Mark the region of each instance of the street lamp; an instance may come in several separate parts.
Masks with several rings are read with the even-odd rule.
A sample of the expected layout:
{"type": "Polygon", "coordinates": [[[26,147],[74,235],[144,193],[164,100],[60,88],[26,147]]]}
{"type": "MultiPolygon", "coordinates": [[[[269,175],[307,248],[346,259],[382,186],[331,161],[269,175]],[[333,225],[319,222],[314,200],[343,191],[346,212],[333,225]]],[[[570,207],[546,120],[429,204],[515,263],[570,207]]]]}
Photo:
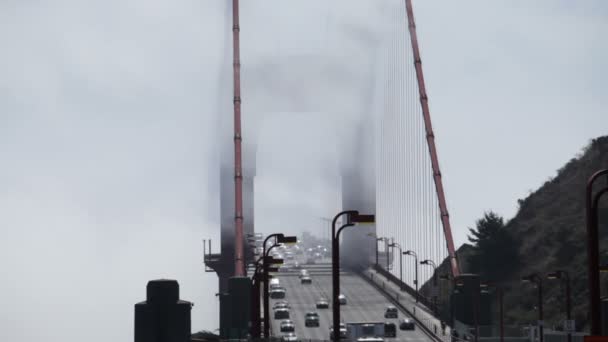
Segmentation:
{"type": "Polygon", "coordinates": [[[435,263],[431,260],[427,259],[420,262],[421,265],[429,265],[433,267],[433,286],[434,290],[433,297],[433,302],[436,315],[438,313],[437,302],[437,267],[435,263]]]}
{"type": "Polygon", "coordinates": [[[600,305],[601,300],[600,296],[599,255],[599,221],[598,216],[599,206],[599,202],[602,196],[608,194],[608,186],[595,191],[593,190],[595,181],[604,175],[608,178],[608,169],[604,169],[596,172],[588,180],[586,186],[585,205],[586,203],[586,219],[588,262],[589,301],[591,324],[590,334],[598,336],[602,334],[601,317],[602,315],[600,305]]]}
{"type": "Polygon", "coordinates": [[[348,227],[353,226],[357,223],[375,223],[375,215],[360,215],[358,211],[349,210],[351,211],[342,211],[335,216],[332,222],[332,287],[333,303],[332,307],[333,315],[333,327],[334,331],[332,340],[339,341],[340,337],[339,329],[340,317],[340,313],[339,294],[340,290],[339,275],[339,236],[342,230],[348,227]],[[338,219],[344,215],[348,216],[345,224],[343,224],[336,232],[336,224],[338,219]]]}
{"type": "Polygon", "coordinates": [[[400,290],[402,291],[404,290],[403,283],[403,270],[402,265],[403,253],[402,248],[400,245],[400,244],[394,242],[390,244],[389,247],[397,247],[399,251],[400,259],[399,264],[400,262],[400,290]]]}
{"type": "Polygon", "coordinates": [[[465,286],[466,279],[468,278],[473,281],[468,284],[472,284],[473,292],[472,290],[473,312],[473,317],[475,329],[475,334],[474,338],[475,342],[479,342],[479,329],[480,295],[480,291],[481,293],[479,274],[471,274],[466,276],[466,277],[462,275],[454,278],[454,285],[456,289],[455,291],[461,289],[460,293],[465,293],[465,288],[468,286],[465,286]]]}
{"type": "Polygon", "coordinates": [[[566,286],[566,306],[567,326],[565,327],[568,331],[568,342],[572,342],[572,337],[571,333],[574,328],[574,324],[571,320],[571,301],[570,284],[570,280],[568,272],[561,270],[557,270],[557,271],[547,274],[547,279],[553,280],[558,279],[562,280],[566,286]]]}
{"type": "MultiPolygon", "coordinates": [[[[263,272],[264,256],[261,256],[253,263],[254,267],[254,271],[251,282],[252,288],[251,322],[250,334],[254,338],[259,338],[261,333],[260,328],[261,319],[260,316],[260,284],[263,280],[263,272]]],[[[268,264],[275,265],[284,263],[282,259],[276,259],[272,257],[269,257],[268,264]]],[[[278,270],[272,267],[268,267],[268,272],[273,272],[278,270]]]]}
{"type": "Polygon", "coordinates": [[[379,262],[379,255],[378,242],[380,241],[384,241],[384,238],[382,237],[376,237],[378,236],[374,233],[368,233],[367,236],[372,237],[376,239],[375,248],[375,255],[376,259],[375,265],[378,266],[379,262]]]}
{"type": "Polygon", "coordinates": [[[487,283],[480,283],[480,289],[481,287],[483,292],[484,290],[488,288],[495,288],[498,299],[499,309],[499,320],[500,338],[500,342],[504,342],[504,316],[503,303],[504,295],[503,291],[501,287],[495,284],[487,283]]]}
{"type": "Polygon", "coordinates": [[[539,336],[540,342],[544,342],[543,329],[543,311],[542,288],[542,278],[537,274],[532,274],[521,278],[521,282],[528,282],[535,283],[538,289],[538,308],[539,318],[538,316],[539,336]]]}
{"type": "Polygon", "coordinates": [[[419,300],[418,287],[418,258],[417,254],[413,251],[412,250],[408,250],[408,251],[403,252],[403,255],[409,255],[414,257],[415,258],[414,262],[415,276],[414,285],[415,283],[416,299],[415,297],[416,301],[417,304],[419,300]]]}
{"type": "Polygon", "coordinates": [[[271,261],[267,258],[269,253],[272,248],[285,243],[289,244],[297,242],[297,236],[283,236],[285,234],[277,233],[269,235],[264,241],[263,248],[263,280],[264,284],[263,289],[264,313],[264,337],[269,338],[270,336],[270,324],[269,293],[268,275],[269,271],[269,265],[271,261]],[[270,248],[266,249],[266,246],[269,239],[275,237],[275,242],[270,248]]]}

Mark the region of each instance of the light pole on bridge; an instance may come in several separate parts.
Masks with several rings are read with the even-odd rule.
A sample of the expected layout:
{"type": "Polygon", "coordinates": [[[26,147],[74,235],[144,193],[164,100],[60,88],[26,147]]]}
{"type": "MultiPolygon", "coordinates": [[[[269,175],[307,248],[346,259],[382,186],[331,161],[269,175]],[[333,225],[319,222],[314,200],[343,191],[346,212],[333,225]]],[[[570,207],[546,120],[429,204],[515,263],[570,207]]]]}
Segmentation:
{"type": "Polygon", "coordinates": [[[379,255],[378,242],[382,241],[386,241],[384,237],[376,237],[378,236],[374,233],[368,233],[367,236],[374,238],[375,238],[376,242],[375,243],[375,265],[378,266],[379,266],[379,255]]]}
{"type": "Polygon", "coordinates": [[[437,267],[435,263],[431,260],[427,259],[420,262],[421,265],[429,265],[433,267],[433,304],[436,316],[438,314],[437,301],[437,293],[438,289],[437,276],[437,267]]]}
{"type": "Polygon", "coordinates": [[[404,290],[403,283],[403,269],[402,265],[403,261],[403,253],[401,245],[395,242],[393,242],[388,246],[391,247],[397,247],[399,251],[399,255],[400,257],[399,261],[400,269],[400,290],[402,291],[404,290]]]}
{"type": "Polygon", "coordinates": [[[418,258],[417,254],[413,251],[409,250],[402,253],[404,255],[409,255],[414,257],[415,258],[414,263],[415,277],[414,282],[415,286],[416,298],[415,297],[416,301],[417,304],[419,300],[418,287],[418,258]]]}
{"type": "Polygon", "coordinates": [[[269,339],[270,335],[270,320],[269,297],[269,286],[268,281],[269,265],[268,254],[272,248],[284,243],[296,243],[298,239],[294,236],[283,236],[285,234],[277,233],[269,235],[264,241],[263,246],[263,281],[264,285],[263,287],[264,321],[264,337],[269,339]],[[275,239],[275,244],[273,245],[267,250],[266,247],[268,240],[274,237],[275,239]]]}
{"type": "Polygon", "coordinates": [[[571,317],[571,299],[570,284],[570,280],[568,272],[562,270],[558,270],[547,274],[547,279],[558,279],[562,280],[566,287],[565,292],[566,290],[566,299],[565,297],[566,305],[566,318],[569,326],[564,328],[568,328],[568,333],[567,337],[569,342],[573,341],[572,340],[572,336],[571,332],[572,328],[571,317]]]}
{"type": "Polygon", "coordinates": [[[537,287],[538,291],[538,321],[539,341],[542,342],[544,341],[543,330],[543,324],[544,326],[543,317],[543,304],[542,281],[542,277],[537,274],[532,274],[521,278],[521,282],[528,282],[535,283],[537,287]]]}
{"type": "Polygon", "coordinates": [[[500,338],[500,342],[504,342],[504,314],[503,303],[504,295],[502,287],[496,284],[488,283],[480,283],[481,291],[486,291],[485,288],[493,288],[496,290],[496,294],[498,298],[499,310],[499,324],[500,338]]]}
{"type": "Polygon", "coordinates": [[[343,211],[337,214],[332,221],[332,298],[333,334],[333,341],[340,341],[340,310],[339,295],[340,291],[339,272],[339,236],[342,230],[348,227],[353,226],[357,223],[375,223],[375,215],[360,215],[358,211],[351,210],[349,211],[343,211]],[[345,214],[347,217],[345,225],[344,223],[336,232],[336,224],[338,219],[345,214]]]}

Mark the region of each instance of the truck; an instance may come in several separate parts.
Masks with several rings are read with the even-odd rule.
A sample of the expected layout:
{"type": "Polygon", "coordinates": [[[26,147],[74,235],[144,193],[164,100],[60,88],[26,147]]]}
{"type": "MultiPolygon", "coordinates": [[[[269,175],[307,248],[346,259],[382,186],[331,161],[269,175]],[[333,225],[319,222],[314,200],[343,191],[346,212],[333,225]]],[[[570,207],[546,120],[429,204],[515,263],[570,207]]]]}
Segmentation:
{"type": "Polygon", "coordinates": [[[385,322],[352,322],[350,323],[346,323],[347,329],[347,334],[348,340],[353,342],[367,339],[372,338],[377,339],[375,338],[383,339],[385,335],[385,322]]]}

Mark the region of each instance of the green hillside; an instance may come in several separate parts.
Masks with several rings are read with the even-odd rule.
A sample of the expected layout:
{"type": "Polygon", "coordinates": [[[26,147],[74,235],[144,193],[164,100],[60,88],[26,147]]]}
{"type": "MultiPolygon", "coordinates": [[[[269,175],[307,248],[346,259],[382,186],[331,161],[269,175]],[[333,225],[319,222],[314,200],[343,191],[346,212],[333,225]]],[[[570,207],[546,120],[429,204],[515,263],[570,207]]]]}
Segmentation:
{"type": "MultiPolygon", "coordinates": [[[[529,194],[526,198],[518,200],[519,209],[516,215],[503,226],[510,237],[517,256],[513,258],[499,260],[498,272],[491,272],[496,279],[485,279],[500,284],[505,290],[505,319],[508,324],[519,324],[535,322],[538,313],[533,309],[536,304],[536,290],[529,284],[520,283],[521,276],[536,272],[544,274],[559,269],[569,271],[572,287],[572,303],[573,313],[578,329],[586,330],[588,322],[587,260],[586,243],[584,190],[587,179],[596,171],[608,167],[608,136],[595,139],[576,157],[567,162],[553,177],[537,190],[529,194]]],[[[543,280],[545,326],[556,326],[565,318],[564,297],[558,280],[543,280]]],[[[462,271],[472,273],[471,265],[472,257],[476,252],[474,246],[465,244],[457,252],[462,271]]],[[[600,247],[608,265],[608,211],[603,209],[601,217],[600,247]]],[[[608,297],[608,277],[602,282],[603,295],[608,297]]],[[[439,274],[447,273],[447,259],[439,267],[439,274]]],[[[608,199],[605,198],[603,208],[608,207],[608,199]]],[[[608,184],[607,180],[601,180],[600,184],[608,184]]]]}

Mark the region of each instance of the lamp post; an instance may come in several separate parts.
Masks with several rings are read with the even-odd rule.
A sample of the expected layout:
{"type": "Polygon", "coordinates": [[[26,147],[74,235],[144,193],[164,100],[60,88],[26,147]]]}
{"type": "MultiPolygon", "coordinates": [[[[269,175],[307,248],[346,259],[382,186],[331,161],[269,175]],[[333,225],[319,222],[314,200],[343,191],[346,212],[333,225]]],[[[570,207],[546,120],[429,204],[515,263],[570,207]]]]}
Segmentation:
{"type": "Polygon", "coordinates": [[[270,336],[270,324],[269,293],[268,275],[269,269],[269,263],[268,254],[272,248],[284,243],[296,243],[298,239],[294,236],[285,236],[282,234],[278,233],[269,235],[264,241],[263,248],[263,280],[264,284],[263,289],[264,313],[264,337],[269,338],[270,336]],[[274,236],[275,240],[275,244],[271,246],[268,250],[266,249],[267,241],[274,236]]]}
{"type": "Polygon", "coordinates": [[[349,211],[343,211],[337,214],[332,221],[332,290],[333,302],[332,306],[333,320],[333,341],[339,341],[340,337],[340,330],[339,326],[340,320],[340,313],[339,294],[340,290],[339,275],[339,236],[342,230],[348,227],[353,226],[357,223],[374,223],[375,219],[374,215],[360,215],[358,211],[351,210],[349,211]],[[344,215],[348,216],[345,224],[343,224],[336,232],[336,224],[338,219],[344,215]]]}
{"type": "Polygon", "coordinates": [[[520,278],[524,282],[530,282],[535,283],[538,289],[538,320],[539,338],[540,342],[544,342],[543,329],[544,324],[543,319],[543,311],[542,288],[542,278],[537,274],[533,274],[520,278]]]}
{"type": "Polygon", "coordinates": [[[409,255],[414,257],[415,258],[414,262],[415,276],[415,280],[414,280],[416,296],[415,297],[416,302],[417,304],[419,300],[418,285],[418,258],[417,254],[413,251],[409,250],[404,252],[403,251],[403,255],[409,255]]]}
{"type": "MultiPolygon", "coordinates": [[[[473,312],[473,317],[475,329],[475,342],[479,342],[479,315],[480,307],[479,309],[480,295],[480,290],[481,292],[479,275],[475,274],[470,274],[472,275],[467,276],[474,280],[473,285],[472,297],[473,303],[472,302],[473,312]]],[[[455,277],[454,281],[454,285],[456,288],[460,288],[464,291],[464,280],[459,277],[455,277]]]]}
{"type": "Polygon", "coordinates": [[[399,251],[400,261],[399,259],[400,269],[400,290],[402,291],[404,290],[403,285],[403,270],[402,265],[403,253],[402,248],[400,245],[400,244],[394,242],[390,244],[389,247],[397,247],[399,251]]]}
{"type": "Polygon", "coordinates": [[[375,246],[375,265],[378,266],[379,262],[379,255],[378,242],[380,241],[384,241],[384,238],[382,237],[377,237],[375,233],[368,233],[367,236],[375,238],[376,241],[375,246]]]}
{"type": "Polygon", "coordinates": [[[499,324],[500,338],[500,342],[504,342],[504,314],[503,303],[504,295],[503,291],[501,287],[495,284],[487,283],[480,283],[480,288],[484,289],[485,288],[495,288],[498,299],[499,311],[499,324]]]}
{"type": "Polygon", "coordinates": [[[597,179],[604,175],[608,178],[608,168],[597,172],[592,175],[587,182],[585,199],[586,201],[586,219],[588,263],[589,301],[591,324],[590,335],[602,335],[600,299],[599,252],[599,224],[598,216],[599,202],[602,196],[608,193],[608,186],[594,192],[594,184],[597,179]]]}
{"type": "Polygon", "coordinates": [[[436,265],[432,260],[428,259],[427,259],[420,262],[421,265],[429,265],[433,267],[433,286],[434,290],[433,297],[433,302],[435,313],[436,314],[438,313],[437,302],[437,269],[436,265]]]}
{"type": "Polygon", "coordinates": [[[547,279],[560,279],[565,283],[566,287],[566,299],[565,297],[566,305],[566,316],[568,328],[568,333],[567,337],[568,342],[571,342],[572,340],[571,330],[574,329],[571,322],[571,302],[570,281],[569,274],[565,271],[561,270],[557,270],[557,271],[547,274],[547,279]]]}

